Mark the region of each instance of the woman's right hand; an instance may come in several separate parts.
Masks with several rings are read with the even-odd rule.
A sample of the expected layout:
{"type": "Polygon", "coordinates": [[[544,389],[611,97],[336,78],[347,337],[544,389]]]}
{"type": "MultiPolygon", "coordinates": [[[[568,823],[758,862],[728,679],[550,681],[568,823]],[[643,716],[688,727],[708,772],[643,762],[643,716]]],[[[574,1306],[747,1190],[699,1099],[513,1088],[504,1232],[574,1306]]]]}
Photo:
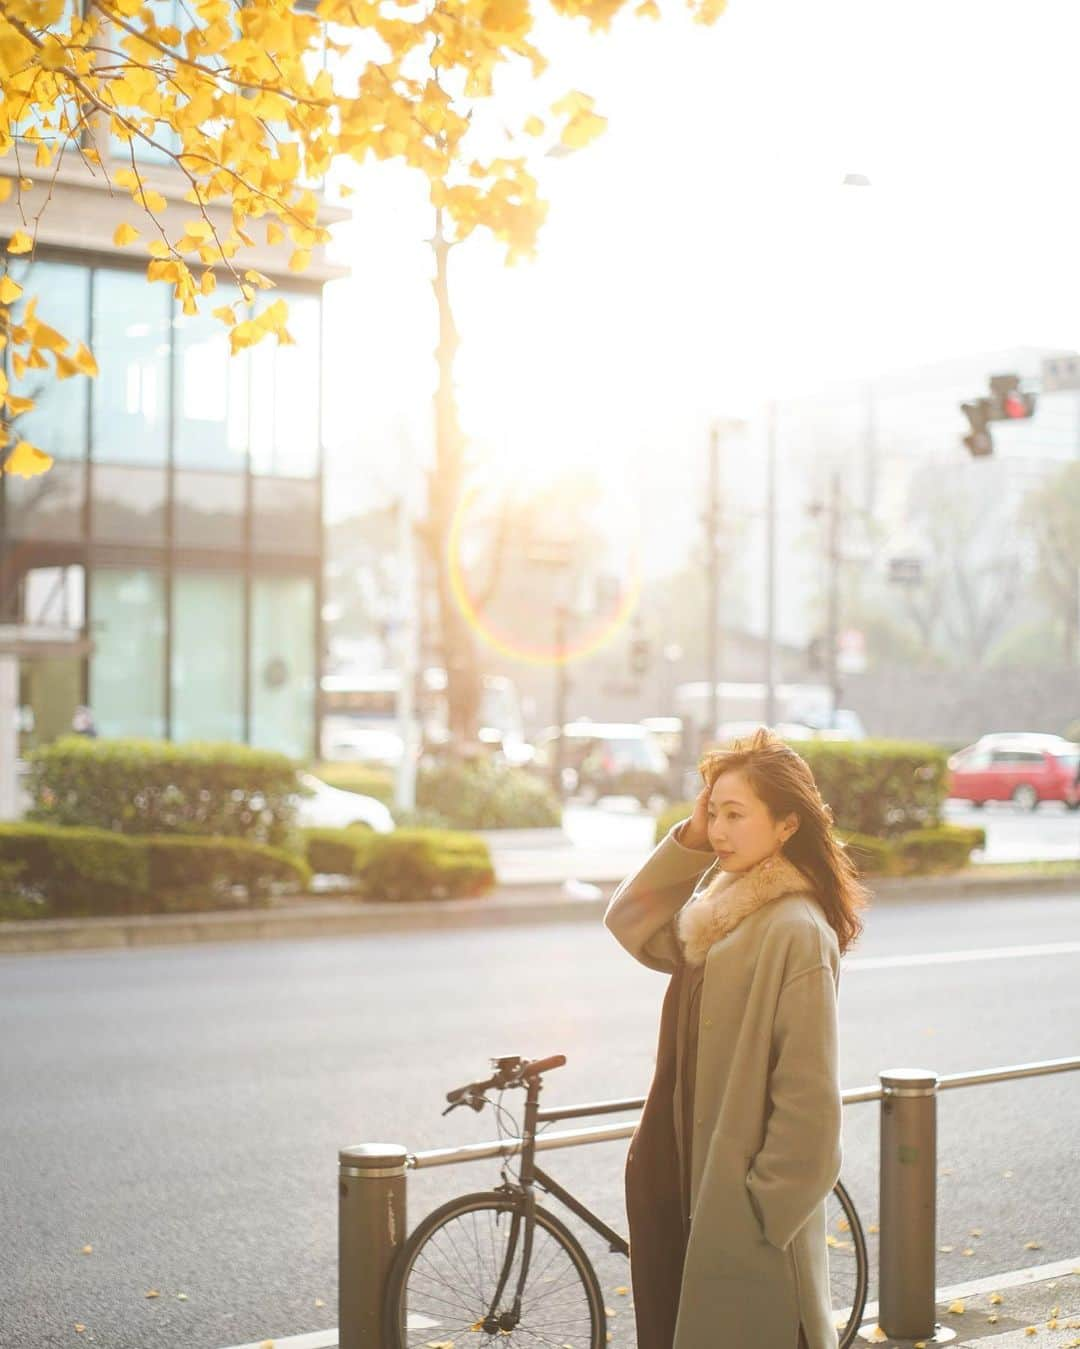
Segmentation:
{"type": "Polygon", "coordinates": [[[682,846],[699,851],[711,850],[708,834],[708,803],[711,792],[711,785],[705,785],[696,798],[692,814],[682,826],[677,836],[677,840],[682,846]]]}

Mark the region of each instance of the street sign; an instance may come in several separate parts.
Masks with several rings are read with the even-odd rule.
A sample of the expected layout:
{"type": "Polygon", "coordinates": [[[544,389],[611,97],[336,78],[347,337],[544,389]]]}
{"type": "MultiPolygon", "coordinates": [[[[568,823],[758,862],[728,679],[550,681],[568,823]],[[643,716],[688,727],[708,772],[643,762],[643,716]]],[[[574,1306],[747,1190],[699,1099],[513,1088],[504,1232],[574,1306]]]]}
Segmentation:
{"type": "Polygon", "coordinates": [[[1067,354],[1044,359],[1042,363],[1042,389],[1043,393],[1070,390],[1080,390],[1080,354],[1067,354]]]}

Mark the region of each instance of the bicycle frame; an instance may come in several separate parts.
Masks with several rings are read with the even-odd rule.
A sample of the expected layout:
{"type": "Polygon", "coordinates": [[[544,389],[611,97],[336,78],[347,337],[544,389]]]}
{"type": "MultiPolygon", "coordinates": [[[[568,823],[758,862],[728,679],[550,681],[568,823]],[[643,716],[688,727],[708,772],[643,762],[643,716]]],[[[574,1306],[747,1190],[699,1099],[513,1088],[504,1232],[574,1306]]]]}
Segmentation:
{"type": "Polygon", "coordinates": [[[519,1187],[523,1200],[523,1210],[514,1210],[504,1266],[489,1312],[490,1319],[499,1305],[512,1267],[522,1220],[525,1226],[521,1268],[518,1279],[512,1313],[515,1322],[520,1317],[521,1301],[529,1269],[535,1225],[536,1187],[552,1195],[609,1243],[610,1249],[625,1256],[630,1255],[627,1241],[544,1171],[535,1165],[535,1146],[537,1125],[559,1120],[591,1117],[624,1109],[618,1103],[546,1110],[539,1109],[539,1098],[542,1082],[535,1078],[529,1080],[526,1099],[519,1179],[519,1187]]]}

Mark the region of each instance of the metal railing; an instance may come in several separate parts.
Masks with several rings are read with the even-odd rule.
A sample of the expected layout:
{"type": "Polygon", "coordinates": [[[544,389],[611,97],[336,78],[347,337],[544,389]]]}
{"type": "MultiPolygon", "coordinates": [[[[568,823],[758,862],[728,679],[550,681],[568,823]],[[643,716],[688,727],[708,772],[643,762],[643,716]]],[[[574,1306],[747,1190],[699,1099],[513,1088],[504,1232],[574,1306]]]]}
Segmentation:
{"type": "MultiPolygon", "coordinates": [[[[843,1105],[881,1102],[879,1193],[879,1325],[891,1338],[947,1340],[953,1333],[935,1325],[937,1096],[943,1091],[1080,1070],[1080,1056],[942,1076],[928,1070],[900,1069],[879,1073],[879,1085],[854,1088],[841,1093],[843,1105]]],[[[382,1321],[383,1287],[397,1251],[405,1239],[406,1179],[408,1171],[512,1156],[523,1146],[520,1137],[414,1153],[397,1144],[363,1144],[339,1152],[339,1349],[372,1349],[385,1344],[382,1321]]],[[[637,1123],[618,1123],[545,1134],[534,1140],[537,1152],[630,1138],[637,1123]]],[[[537,1120],[547,1122],[587,1115],[641,1111],[644,1097],[541,1110],[537,1120]]]]}

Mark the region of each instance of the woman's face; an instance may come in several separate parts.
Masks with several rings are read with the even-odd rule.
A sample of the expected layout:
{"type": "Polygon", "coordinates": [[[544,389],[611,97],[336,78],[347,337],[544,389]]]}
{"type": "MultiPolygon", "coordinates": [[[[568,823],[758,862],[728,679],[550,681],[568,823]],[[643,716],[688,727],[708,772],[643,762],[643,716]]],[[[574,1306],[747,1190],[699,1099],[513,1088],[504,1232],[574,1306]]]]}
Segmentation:
{"type": "Polygon", "coordinates": [[[708,835],[710,845],[719,858],[723,870],[731,872],[745,872],[777,851],[798,827],[798,817],[791,813],[781,821],[776,820],[766,804],[753,790],[744,773],[739,770],[730,770],[718,775],[710,794],[708,806],[708,835]]]}

